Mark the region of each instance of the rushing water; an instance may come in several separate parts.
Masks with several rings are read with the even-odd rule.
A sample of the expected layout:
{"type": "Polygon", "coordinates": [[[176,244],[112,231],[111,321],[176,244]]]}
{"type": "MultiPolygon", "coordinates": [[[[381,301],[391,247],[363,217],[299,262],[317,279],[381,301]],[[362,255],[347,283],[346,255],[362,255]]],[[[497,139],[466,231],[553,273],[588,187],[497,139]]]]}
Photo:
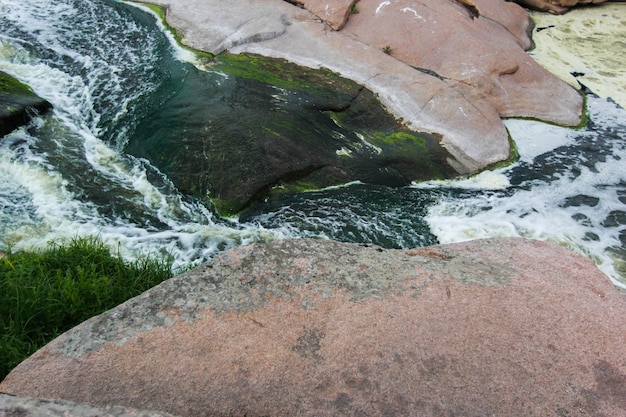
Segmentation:
{"type": "Polygon", "coordinates": [[[163,100],[179,88],[176,75],[188,65],[152,15],[127,4],[106,0],[0,0],[0,69],[20,79],[53,104],[55,110],[0,140],[0,250],[17,250],[45,246],[49,241],[94,234],[125,256],[166,253],[174,256],[176,268],[202,261],[227,248],[251,242],[290,237],[320,237],[392,247],[410,247],[492,236],[522,236],[558,242],[592,258],[617,285],[626,287],[626,168],[626,112],[611,102],[589,96],[590,124],[582,130],[565,129],[533,121],[509,120],[505,122],[520,150],[521,160],[510,167],[465,180],[423,183],[399,189],[360,184],[270,199],[234,221],[219,218],[199,202],[180,194],[168,179],[146,160],[135,158],[123,152],[131,134],[163,100]]]}

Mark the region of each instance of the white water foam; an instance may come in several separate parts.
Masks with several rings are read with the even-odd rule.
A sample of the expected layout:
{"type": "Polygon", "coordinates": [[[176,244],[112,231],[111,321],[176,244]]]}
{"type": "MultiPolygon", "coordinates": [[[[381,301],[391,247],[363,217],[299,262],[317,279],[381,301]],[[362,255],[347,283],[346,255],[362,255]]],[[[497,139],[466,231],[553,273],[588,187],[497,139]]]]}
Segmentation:
{"type": "Polygon", "coordinates": [[[166,35],[174,52],[174,56],[181,61],[190,63],[202,70],[206,70],[198,58],[197,54],[188,49],[181,46],[177,41],[171,31],[167,28],[159,15],[155,11],[143,4],[131,1],[117,0],[122,3],[135,7],[155,17],[157,25],[162,32],[166,35]]]}
{"type": "MultiPolygon", "coordinates": [[[[149,51],[151,39],[132,20],[110,21],[87,2],[53,1],[3,0],[0,8],[1,16],[28,36],[24,40],[0,34],[0,69],[32,87],[35,92],[53,104],[52,114],[35,120],[29,128],[21,128],[2,139],[0,150],[0,249],[17,251],[44,248],[52,241],[57,242],[84,236],[97,236],[114,251],[130,259],[147,255],[172,256],[175,270],[209,258],[217,252],[233,246],[281,237],[281,232],[216,220],[207,208],[180,195],[168,180],[146,162],[121,154],[113,147],[119,142],[114,138],[106,142],[101,139],[102,129],[98,126],[106,110],[112,121],[119,121],[139,97],[150,92],[152,84],[148,78],[128,89],[128,73],[141,65],[150,67],[151,56],[137,56],[137,51],[118,42],[119,48],[111,50],[103,33],[94,33],[94,39],[83,40],[84,30],[71,26],[76,19],[89,30],[91,24],[104,26],[101,32],[112,32],[111,37],[131,35],[142,39],[142,46],[149,51]],[[105,201],[104,205],[82,198],[81,194],[99,192],[76,184],[82,173],[87,187],[109,184],[124,192],[124,207],[105,201]],[[150,220],[138,219],[125,210],[134,210],[150,220]],[[31,133],[46,135],[35,138],[31,133]]],[[[118,136],[125,133],[123,127],[119,129],[118,136]]]]}
{"type": "MultiPolygon", "coordinates": [[[[626,170],[623,165],[626,158],[626,137],[614,141],[612,152],[603,162],[595,163],[592,168],[580,164],[575,175],[570,173],[562,174],[552,181],[533,180],[528,189],[521,188],[508,193],[490,191],[488,186],[483,194],[460,198],[443,198],[431,207],[426,218],[433,232],[441,243],[449,243],[489,237],[522,237],[556,242],[591,258],[611,279],[616,286],[626,288],[626,277],[621,277],[615,266],[611,249],[624,250],[619,239],[620,226],[607,226],[606,221],[615,211],[626,211],[615,189],[626,184],[626,170]],[[577,203],[567,203],[574,201],[577,197],[582,199],[577,203]]],[[[521,160],[530,162],[543,153],[575,141],[576,131],[559,128],[537,122],[519,120],[506,122],[520,151],[521,160]]],[[[626,126],[626,112],[607,101],[589,98],[594,123],[606,126],[626,126]]],[[[468,180],[448,182],[449,187],[468,188],[468,180]]],[[[578,140],[586,140],[584,132],[577,132],[578,140]]],[[[508,175],[512,167],[494,175],[508,175]]]]}

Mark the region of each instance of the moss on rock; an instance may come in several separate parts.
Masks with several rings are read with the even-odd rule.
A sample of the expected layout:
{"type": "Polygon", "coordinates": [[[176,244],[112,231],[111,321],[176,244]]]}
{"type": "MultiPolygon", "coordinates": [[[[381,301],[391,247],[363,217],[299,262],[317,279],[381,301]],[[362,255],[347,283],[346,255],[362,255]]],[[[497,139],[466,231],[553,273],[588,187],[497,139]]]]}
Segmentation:
{"type": "Polygon", "coordinates": [[[0,136],[4,136],[19,127],[29,122],[34,115],[47,111],[52,107],[50,103],[35,94],[30,87],[4,72],[0,71],[0,136]]]}

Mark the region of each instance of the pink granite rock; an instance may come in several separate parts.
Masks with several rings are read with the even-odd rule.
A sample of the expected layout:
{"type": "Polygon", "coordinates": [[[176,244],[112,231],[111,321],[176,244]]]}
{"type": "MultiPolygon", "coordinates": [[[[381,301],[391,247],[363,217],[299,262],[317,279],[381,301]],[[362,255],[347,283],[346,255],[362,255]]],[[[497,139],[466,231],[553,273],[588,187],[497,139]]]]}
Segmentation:
{"type": "Polygon", "coordinates": [[[379,49],[388,51],[393,56],[408,65],[436,73],[471,102],[482,108],[491,107],[502,117],[531,117],[566,125],[577,125],[580,120],[581,96],[564,82],[538,65],[525,51],[532,44],[528,35],[530,28],[530,20],[524,10],[514,3],[491,0],[474,0],[481,14],[479,18],[472,18],[462,4],[453,1],[425,0],[418,3],[408,0],[381,1],[377,0],[360,0],[359,5],[360,13],[351,17],[343,32],[379,49]]]}
{"type": "Polygon", "coordinates": [[[75,403],[68,401],[39,399],[35,398],[14,396],[0,393],[0,416],[7,417],[176,417],[170,414],[154,411],[130,409],[125,407],[117,406],[95,407],[88,404],[75,403]]]}
{"type": "Polygon", "coordinates": [[[575,416],[626,417],[626,299],[589,260],[551,243],[517,239],[490,239],[411,250],[392,250],[326,241],[299,240],[275,242],[233,249],[194,270],[170,280],[64,334],[21,364],[0,385],[0,391],[12,394],[79,401],[102,406],[114,404],[143,409],[155,409],[183,416],[575,416]]]}

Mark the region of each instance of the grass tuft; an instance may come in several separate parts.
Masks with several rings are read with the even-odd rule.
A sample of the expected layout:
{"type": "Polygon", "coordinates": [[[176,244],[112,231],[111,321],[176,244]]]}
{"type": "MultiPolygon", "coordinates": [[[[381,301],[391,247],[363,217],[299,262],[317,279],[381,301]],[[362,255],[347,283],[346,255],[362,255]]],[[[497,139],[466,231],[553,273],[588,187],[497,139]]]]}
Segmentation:
{"type": "Polygon", "coordinates": [[[96,238],[77,238],[65,245],[52,244],[44,252],[23,252],[6,255],[0,259],[0,381],[8,372],[38,349],[59,335],[89,318],[99,314],[139,294],[172,276],[170,260],[157,260],[146,258],[133,262],[126,262],[118,255],[112,255],[107,247],[96,238]]]}

